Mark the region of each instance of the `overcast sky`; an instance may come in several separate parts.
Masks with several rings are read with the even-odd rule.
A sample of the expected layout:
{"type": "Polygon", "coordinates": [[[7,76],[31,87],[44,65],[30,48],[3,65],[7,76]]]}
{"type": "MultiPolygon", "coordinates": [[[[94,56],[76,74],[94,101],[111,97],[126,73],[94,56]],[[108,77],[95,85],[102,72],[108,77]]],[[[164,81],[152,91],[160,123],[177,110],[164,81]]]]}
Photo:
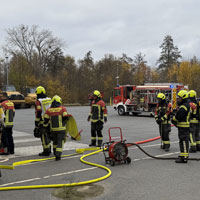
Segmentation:
{"type": "MultiPolygon", "coordinates": [[[[88,51],[92,51],[92,56],[96,61],[104,57],[104,55],[110,53],[118,57],[124,53],[133,58],[140,52],[146,55],[145,58],[150,66],[154,66],[160,55],[161,50],[159,47],[162,43],[165,35],[171,35],[174,41],[174,45],[178,46],[184,60],[188,60],[195,55],[200,60],[200,0],[106,0],[0,0],[0,46],[4,45],[6,34],[5,29],[12,28],[22,24],[30,26],[37,25],[42,29],[47,29],[52,31],[53,35],[64,40],[68,46],[64,51],[65,55],[69,54],[77,60],[83,57],[88,51]]],[[[1,53],[1,57],[5,56],[1,53]]]]}

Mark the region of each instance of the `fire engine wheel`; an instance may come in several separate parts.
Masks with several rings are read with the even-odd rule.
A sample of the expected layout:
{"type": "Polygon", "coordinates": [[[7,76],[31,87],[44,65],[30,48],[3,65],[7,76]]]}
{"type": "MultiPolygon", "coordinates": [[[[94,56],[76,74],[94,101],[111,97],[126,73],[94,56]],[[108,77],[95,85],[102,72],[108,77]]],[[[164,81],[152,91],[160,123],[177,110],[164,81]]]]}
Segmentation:
{"type": "Polygon", "coordinates": [[[121,117],[121,115],[125,115],[125,111],[124,107],[120,106],[118,108],[118,113],[121,117]]]}
{"type": "Polygon", "coordinates": [[[115,165],[115,162],[112,158],[110,161],[110,165],[113,166],[115,165]]]}
{"type": "Polygon", "coordinates": [[[127,164],[130,164],[131,163],[131,159],[132,158],[128,157],[126,159],[127,164]]]}

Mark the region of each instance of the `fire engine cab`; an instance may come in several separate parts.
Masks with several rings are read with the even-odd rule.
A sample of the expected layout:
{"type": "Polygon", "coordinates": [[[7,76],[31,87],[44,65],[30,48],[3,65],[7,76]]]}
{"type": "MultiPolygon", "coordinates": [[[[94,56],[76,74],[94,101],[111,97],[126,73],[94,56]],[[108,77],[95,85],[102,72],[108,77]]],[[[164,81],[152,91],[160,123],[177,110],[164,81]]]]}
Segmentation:
{"type": "Polygon", "coordinates": [[[184,86],[183,84],[177,83],[146,83],[143,85],[122,85],[115,88],[114,87],[113,96],[113,106],[115,110],[117,110],[119,115],[123,115],[132,113],[134,115],[140,114],[143,112],[148,112],[151,114],[149,115],[154,115],[155,108],[157,104],[157,94],[161,92],[165,94],[166,96],[167,101],[171,102],[173,110],[176,110],[177,106],[176,105],[176,98],[177,92],[183,89],[184,89],[188,90],[188,86],[184,86]]]}

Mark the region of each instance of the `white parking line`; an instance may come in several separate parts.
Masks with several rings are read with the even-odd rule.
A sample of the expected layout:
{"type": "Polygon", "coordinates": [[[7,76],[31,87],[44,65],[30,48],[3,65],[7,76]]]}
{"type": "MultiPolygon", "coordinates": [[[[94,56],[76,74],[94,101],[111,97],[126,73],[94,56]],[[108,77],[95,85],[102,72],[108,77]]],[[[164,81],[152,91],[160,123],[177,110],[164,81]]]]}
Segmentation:
{"type": "Polygon", "coordinates": [[[76,173],[84,171],[92,170],[98,168],[96,167],[89,167],[91,168],[87,168],[71,171],[58,174],[54,174],[52,175],[46,176],[39,178],[34,178],[25,180],[17,181],[9,183],[8,183],[1,185],[0,186],[1,187],[12,185],[20,183],[24,183],[33,181],[38,180],[49,178],[57,176],[60,176],[69,174],[76,173]]]}

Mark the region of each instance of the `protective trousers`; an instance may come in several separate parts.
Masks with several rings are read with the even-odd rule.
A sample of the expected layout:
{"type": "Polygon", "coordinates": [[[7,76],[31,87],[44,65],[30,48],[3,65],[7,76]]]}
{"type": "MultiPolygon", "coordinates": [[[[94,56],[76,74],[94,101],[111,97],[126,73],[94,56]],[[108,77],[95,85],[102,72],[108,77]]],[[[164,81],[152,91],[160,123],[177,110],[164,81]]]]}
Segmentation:
{"type": "Polygon", "coordinates": [[[187,159],[189,155],[189,136],[190,128],[188,127],[189,128],[183,127],[178,127],[178,133],[179,141],[180,153],[180,157],[181,157],[185,159],[187,159]]]}
{"type": "Polygon", "coordinates": [[[42,126],[40,126],[40,132],[41,136],[40,136],[43,148],[43,152],[47,154],[51,153],[51,144],[50,133],[46,130],[48,129],[46,129],[42,126]]]}
{"type": "Polygon", "coordinates": [[[161,138],[163,144],[162,148],[165,149],[169,149],[170,147],[170,143],[169,134],[171,131],[171,125],[169,124],[160,124],[159,126],[159,130],[161,138]]]}
{"type": "Polygon", "coordinates": [[[196,150],[200,150],[200,144],[199,129],[199,124],[197,123],[190,123],[190,152],[196,152],[196,150]]]}
{"type": "Polygon", "coordinates": [[[11,154],[9,153],[14,154],[14,147],[13,134],[13,130],[12,132],[13,127],[4,127],[3,129],[2,138],[2,142],[4,149],[5,153],[9,154],[11,154]]]}
{"type": "Polygon", "coordinates": [[[63,150],[64,142],[65,135],[65,131],[54,131],[52,132],[53,144],[53,151],[55,156],[60,158],[63,150]]]}
{"type": "Polygon", "coordinates": [[[103,123],[102,121],[98,121],[96,122],[91,122],[91,142],[95,147],[96,143],[96,134],[98,137],[98,146],[102,146],[101,145],[103,141],[102,128],[103,130],[103,123]]]}

